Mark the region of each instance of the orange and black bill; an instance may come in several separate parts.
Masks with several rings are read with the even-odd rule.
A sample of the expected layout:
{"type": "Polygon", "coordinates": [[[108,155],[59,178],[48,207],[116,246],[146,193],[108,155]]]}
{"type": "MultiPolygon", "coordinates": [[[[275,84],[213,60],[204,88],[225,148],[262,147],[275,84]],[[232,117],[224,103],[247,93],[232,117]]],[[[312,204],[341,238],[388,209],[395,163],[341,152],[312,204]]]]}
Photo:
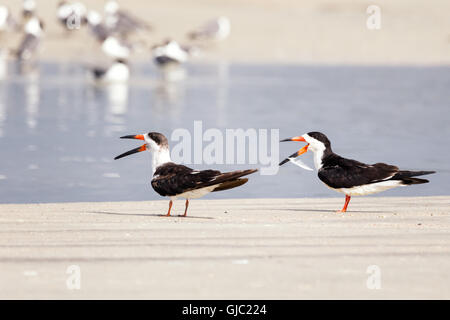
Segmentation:
{"type": "Polygon", "coordinates": [[[294,137],[281,140],[280,141],[280,142],[293,141],[302,142],[306,142],[304,138],[301,136],[298,136],[294,137]]]}
{"type": "MultiPolygon", "coordinates": [[[[309,144],[305,145],[307,146],[302,147],[302,148],[279,163],[279,167],[280,166],[290,161],[290,159],[297,157],[307,152],[309,144]]],[[[300,136],[296,136],[298,137],[294,137],[281,140],[280,142],[291,141],[299,141],[306,142],[304,138],[300,136]]]]}
{"type": "Polygon", "coordinates": [[[122,139],[132,139],[145,140],[143,135],[128,135],[120,137],[122,139]]]}
{"type": "MultiPolygon", "coordinates": [[[[122,158],[129,155],[143,151],[144,151],[147,149],[147,145],[145,144],[137,148],[135,148],[117,156],[113,159],[116,160],[122,158]]],[[[129,135],[120,137],[122,139],[132,139],[145,140],[143,135],[129,135]]]]}
{"type": "Polygon", "coordinates": [[[139,147],[128,151],[115,157],[114,160],[116,160],[132,154],[144,151],[147,149],[147,145],[145,144],[139,147]]]}

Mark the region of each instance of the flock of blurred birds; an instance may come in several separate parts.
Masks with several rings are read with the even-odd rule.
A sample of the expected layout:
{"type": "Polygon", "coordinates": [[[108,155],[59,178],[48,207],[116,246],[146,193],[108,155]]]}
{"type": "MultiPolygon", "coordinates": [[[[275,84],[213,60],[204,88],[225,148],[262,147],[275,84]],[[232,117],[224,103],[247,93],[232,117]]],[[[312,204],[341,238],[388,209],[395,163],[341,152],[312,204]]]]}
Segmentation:
{"type": "MultiPolygon", "coordinates": [[[[172,39],[167,39],[157,45],[147,45],[137,41],[133,42],[133,35],[138,34],[145,35],[153,30],[153,26],[120,7],[117,1],[111,0],[105,3],[103,13],[88,9],[86,5],[77,1],[64,1],[58,3],[56,10],[56,17],[63,28],[70,32],[84,28],[88,28],[91,35],[103,54],[111,59],[112,63],[107,67],[90,66],[89,71],[96,81],[107,82],[119,82],[128,81],[130,74],[129,60],[131,53],[135,50],[148,50],[155,64],[163,70],[173,69],[189,60],[208,48],[211,44],[226,39],[230,33],[230,22],[228,18],[223,16],[209,21],[186,34],[187,46],[172,39]]],[[[19,64],[27,64],[35,62],[45,34],[45,22],[37,14],[36,0],[23,0],[21,17],[15,18],[9,8],[0,4],[0,58],[14,57],[19,64]],[[1,39],[11,33],[23,33],[22,38],[17,48],[13,49],[3,48],[1,39]]]]}

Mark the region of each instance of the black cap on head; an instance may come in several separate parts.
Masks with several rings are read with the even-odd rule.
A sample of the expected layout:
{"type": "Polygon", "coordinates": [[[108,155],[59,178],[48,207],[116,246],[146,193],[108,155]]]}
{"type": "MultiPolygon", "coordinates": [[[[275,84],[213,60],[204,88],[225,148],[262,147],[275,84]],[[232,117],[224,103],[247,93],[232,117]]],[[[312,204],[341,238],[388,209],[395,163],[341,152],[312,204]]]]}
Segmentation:
{"type": "Polygon", "coordinates": [[[309,132],[308,135],[313,138],[323,143],[324,143],[325,147],[327,148],[331,147],[331,144],[329,140],[326,136],[326,135],[320,132],[309,132]]]}
{"type": "Polygon", "coordinates": [[[168,141],[166,137],[162,134],[157,132],[149,132],[148,135],[152,140],[156,142],[156,144],[162,147],[167,147],[168,149],[168,141]]]}

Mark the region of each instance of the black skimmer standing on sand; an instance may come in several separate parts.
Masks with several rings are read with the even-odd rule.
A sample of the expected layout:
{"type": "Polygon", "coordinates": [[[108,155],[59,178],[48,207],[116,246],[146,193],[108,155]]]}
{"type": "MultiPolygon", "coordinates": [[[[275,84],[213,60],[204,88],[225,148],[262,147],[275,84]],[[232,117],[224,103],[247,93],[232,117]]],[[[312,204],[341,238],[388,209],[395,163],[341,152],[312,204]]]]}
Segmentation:
{"type": "Polygon", "coordinates": [[[173,201],[178,197],[186,199],[184,216],[186,216],[189,203],[189,199],[199,198],[211,192],[222,191],[237,187],[246,183],[249,179],[241,177],[254,173],[258,170],[252,169],[222,173],[222,172],[214,170],[206,170],[198,171],[183,165],[176,164],[171,161],[168,140],[163,134],[155,132],[139,135],[129,135],[120,137],[124,139],[137,139],[145,141],[145,144],[140,147],[133,149],[114,158],[116,160],[135,153],[148,150],[152,153],[152,161],[153,177],[151,181],[151,185],[156,192],[162,196],[170,197],[169,208],[166,216],[170,216],[173,201]]]}
{"type": "Polygon", "coordinates": [[[305,142],[308,144],[280,163],[281,165],[310,150],[314,153],[314,163],[317,170],[319,179],[330,188],[346,195],[344,207],[339,212],[346,212],[351,196],[367,195],[376,193],[400,186],[427,183],[429,180],[414,177],[435,173],[435,171],[410,171],[400,170],[395,166],[382,163],[370,164],[366,164],[353,160],[344,158],[334,153],[331,148],[331,144],[328,138],[323,134],[319,132],[310,132],[301,136],[281,140],[281,142],[288,141],[296,141],[305,142]]]}

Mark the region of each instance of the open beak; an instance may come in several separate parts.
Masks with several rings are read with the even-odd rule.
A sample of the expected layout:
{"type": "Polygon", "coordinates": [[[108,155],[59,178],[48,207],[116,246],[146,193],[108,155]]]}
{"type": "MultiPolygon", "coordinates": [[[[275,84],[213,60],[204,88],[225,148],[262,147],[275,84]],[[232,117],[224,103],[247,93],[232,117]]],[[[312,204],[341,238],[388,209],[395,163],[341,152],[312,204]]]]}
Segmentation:
{"type": "Polygon", "coordinates": [[[128,135],[120,137],[122,139],[132,139],[145,140],[144,137],[144,135],[128,135]]]}
{"type": "MultiPolygon", "coordinates": [[[[135,148],[119,155],[114,158],[114,160],[116,160],[132,154],[147,150],[147,144],[145,144],[137,148],[135,148]]],[[[129,135],[120,137],[122,139],[132,139],[145,140],[143,135],[129,135]]]]}
{"type": "MultiPolygon", "coordinates": [[[[299,156],[307,152],[309,145],[308,143],[306,146],[302,147],[302,148],[279,163],[279,167],[280,166],[290,161],[291,158],[294,158],[299,156]]],[[[281,140],[280,142],[291,141],[307,142],[306,141],[302,136],[296,136],[298,137],[294,137],[281,140]]]]}

